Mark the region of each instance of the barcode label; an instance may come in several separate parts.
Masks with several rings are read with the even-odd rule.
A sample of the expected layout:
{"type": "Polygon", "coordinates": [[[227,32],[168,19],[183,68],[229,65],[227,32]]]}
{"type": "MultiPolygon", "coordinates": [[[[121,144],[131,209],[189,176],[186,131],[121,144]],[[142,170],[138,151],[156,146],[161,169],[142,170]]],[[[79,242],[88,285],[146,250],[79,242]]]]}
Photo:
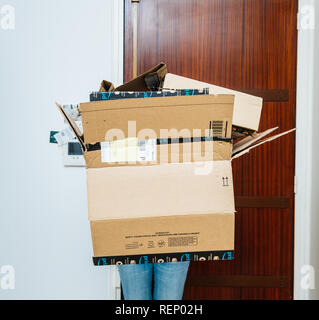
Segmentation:
{"type": "Polygon", "coordinates": [[[185,246],[194,246],[198,244],[198,238],[195,236],[188,236],[186,237],[176,237],[168,238],[168,247],[185,246]]]}
{"type": "Polygon", "coordinates": [[[226,139],[227,133],[227,121],[217,120],[211,120],[209,126],[209,135],[212,137],[225,137],[226,139]]]}

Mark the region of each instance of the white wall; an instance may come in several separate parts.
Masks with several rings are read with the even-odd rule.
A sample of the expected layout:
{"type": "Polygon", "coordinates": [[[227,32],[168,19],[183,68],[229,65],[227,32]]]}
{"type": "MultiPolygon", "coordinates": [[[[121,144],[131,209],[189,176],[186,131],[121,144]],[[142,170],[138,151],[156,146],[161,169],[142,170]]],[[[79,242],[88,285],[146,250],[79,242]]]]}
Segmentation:
{"type": "Polygon", "coordinates": [[[86,177],[84,168],[63,168],[61,155],[56,145],[49,144],[49,131],[64,128],[64,123],[54,104],[55,100],[65,104],[88,101],[89,91],[98,89],[101,79],[112,80],[117,83],[121,81],[117,61],[122,56],[116,50],[122,44],[114,38],[114,20],[116,16],[114,9],[120,1],[116,0],[14,0],[0,1],[0,8],[5,4],[10,4],[15,8],[16,24],[14,30],[0,30],[0,65],[0,97],[1,115],[0,134],[1,138],[0,179],[0,268],[4,265],[12,265],[15,270],[15,290],[0,290],[0,299],[110,299],[108,267],[94,267],[92,261],[92,251],[87,213],[86,177]]]}
{"type": "Polygon", "coordinates": [[[318,132],[317,128],[319,121],[319,63],[318,59],[319,55],[319,1],[315,0],[299,0],[299,24],[298,65],[297,104],[297,139],[296,162],[296,195],[295,218],[295,279],[294,284],[295,290],[295,299],[319,299],[319,196],[319,172],[318,165],[319,161],[318,142],[318,132]]]}

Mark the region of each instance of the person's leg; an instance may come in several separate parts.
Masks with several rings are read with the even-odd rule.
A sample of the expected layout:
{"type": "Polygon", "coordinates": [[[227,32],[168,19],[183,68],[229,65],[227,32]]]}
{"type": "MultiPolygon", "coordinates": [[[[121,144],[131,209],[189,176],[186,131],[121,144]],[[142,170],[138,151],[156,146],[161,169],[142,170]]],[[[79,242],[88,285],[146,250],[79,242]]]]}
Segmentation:
{"type": "Polygon", "coordinates": [[[189,261],[184,262],[158,263],[154,263],[154,287],[153,300],[181,300],[183,295],[185,281],[186,279],[189,266],[189,261]]]}
{"type": "Polygon", "coordinates": [[[123,293],[125,300],[152,300],[152,282],[153,264],[129,264],[127,265],[118,265],[118,269],[120,276],[123,293]]]}

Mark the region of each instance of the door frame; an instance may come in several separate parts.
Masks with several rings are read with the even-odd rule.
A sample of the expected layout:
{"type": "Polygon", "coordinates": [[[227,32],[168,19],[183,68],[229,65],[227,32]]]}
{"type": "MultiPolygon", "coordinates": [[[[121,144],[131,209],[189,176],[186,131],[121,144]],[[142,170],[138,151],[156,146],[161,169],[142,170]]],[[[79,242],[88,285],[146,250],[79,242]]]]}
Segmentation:
{"type": "Polygon", "coordinates": [[[315,57],[319,54],[315,47],[315,27],[314,23],[315,13],[319,13],[319,6],[317,1],[313,0],[299,0],[298,27],[298,39],[297,80],[296,129],[296,165],[295,188],[295,234],[294,257],[294,300],[307,300],[313,298],[311,295],[311,277],[313,277],[312,268],[318,267],[318,261],[313,261],[317,254],[311,244],[314,236],[319,242],[319,236],[311,233],[312,221],[316,213],[313,208],[318,206],[319,201],[318,197],[314,197],[313,188],[316,182],[318,186],[319,177],[313,176],[313,142],[314,132],[312,124],[314,120],[315,110],[315,77],[319,78],[315,73],[315,57]],[[310,286],[307,288],[301,284],[305,277],[310,276],[310,286]]]}

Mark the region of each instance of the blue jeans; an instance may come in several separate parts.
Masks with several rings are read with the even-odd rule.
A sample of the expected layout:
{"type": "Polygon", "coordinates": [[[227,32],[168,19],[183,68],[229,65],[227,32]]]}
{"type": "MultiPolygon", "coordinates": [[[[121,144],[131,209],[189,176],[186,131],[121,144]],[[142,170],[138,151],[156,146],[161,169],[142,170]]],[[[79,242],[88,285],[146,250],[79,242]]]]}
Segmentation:
{"type": "Polygon", "coordinates": [[[189,261],[181,262],[158,263],[118,265],[118,269],[120,276],[123,291],[124,299],[129,300],[181,300],[183,295],[184,287],[185,282],[189,266],[189,261]],[[152,286],[153,270],[154,272],[154,290],[152,296],[152,286]]]}

